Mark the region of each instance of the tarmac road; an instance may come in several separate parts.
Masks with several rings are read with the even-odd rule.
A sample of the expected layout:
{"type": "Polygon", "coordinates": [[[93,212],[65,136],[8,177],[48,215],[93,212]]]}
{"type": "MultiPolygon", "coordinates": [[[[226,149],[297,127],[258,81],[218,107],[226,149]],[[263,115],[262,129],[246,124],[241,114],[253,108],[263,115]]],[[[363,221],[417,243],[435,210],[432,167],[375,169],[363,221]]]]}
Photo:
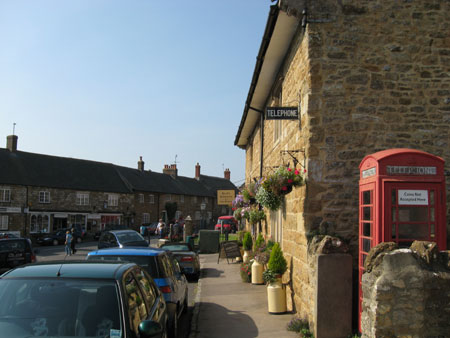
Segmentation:
{"type": "MultiPolygon", "coordinates": [[[[83,242],[76,245],[77,254],[66,257],[64,247],[64,245],[52,246],[36,246],[34,247],[37,252],[37,261],[65,260],[63,259],[72,260],[83,260],[89,252],[97,249],[97,242],[90,241],[92,242],[83,242]]],[[[182,315],[179,322],[178,338],[188,338],[190,331],[190,327],[192,315],[198,283],[195,281],[189,281],[188,290],[188,299],[189,307],[188,312],[182,315]]],[[[156,238],[151,240],[151,245],[156,247],[157,240],[156,238]]]]}

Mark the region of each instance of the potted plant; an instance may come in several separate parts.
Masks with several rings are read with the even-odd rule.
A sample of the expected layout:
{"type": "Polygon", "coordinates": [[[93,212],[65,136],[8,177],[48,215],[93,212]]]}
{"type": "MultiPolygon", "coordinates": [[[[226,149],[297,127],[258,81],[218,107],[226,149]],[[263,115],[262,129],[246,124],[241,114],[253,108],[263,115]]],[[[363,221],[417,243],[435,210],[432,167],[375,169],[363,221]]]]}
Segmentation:
{"type": "Polygon", "coordinates": [[[285,288],[282,284],[281,280],[282,276],[287,270],[287,262],[280,247],[279,243],[275,243],[273,247],[271,252],[270,257],[268,264],[268,270],[264,274],[264,279],[268,284],[268,309],[269,313],[274,314],[283,313],[287,311],[286,302],[286,292],[285,288]]]}
{"type": "Polygon", "coordinates": [[[253,241],[250,232],[245,232],[243,240],[243,247],[244,251],[243,260],[244,263],[248,263],[250,259],[251,252],[253,245],[253,241]]]}
{"type": "Polygon", "coordinates": [[[242,263],[240,268],[240,272],[241,278],[243,282],[250,283],[252,277],[251,274],[251,265],[253,265],[249,262],[245,263],[242,263]]]}
{"type": "Polygon", "coordinates": [[[260,221],[264,220],[266,216],[264,211],[263,210],[259,210],[256,208],[251,208],[248,215],[248,219],[251,224],[255,224],[259,222],[260,221]]]}
{"type": "Polygon", "coordinates": [[[257,202],[263,206],[263,207],[268,209],[274,211],[278,210],[281,206],[282,201],[281,197],[275,194],[272,190],[268,189],[267,189],[263,186],[261,186],[258,190],[256,194],[256,198],[257,202]]]}
{"type": "Polygon", "coordinates": [[[300,171],[296,169],[288,168],[284,166],[280,166],[275,172],[267,177],[262,183],[262,187],[267,190],[278,196],[282,196],[291,192],[293,187],[300,186],[304,184],[304,178],[300,175],[300,171]]]}

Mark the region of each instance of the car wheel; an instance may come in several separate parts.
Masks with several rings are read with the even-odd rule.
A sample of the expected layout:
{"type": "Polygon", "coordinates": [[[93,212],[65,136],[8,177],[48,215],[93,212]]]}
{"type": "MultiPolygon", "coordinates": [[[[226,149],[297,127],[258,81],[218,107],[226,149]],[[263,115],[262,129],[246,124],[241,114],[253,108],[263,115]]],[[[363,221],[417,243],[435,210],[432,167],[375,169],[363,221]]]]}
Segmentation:
{"type": "Polygon", "coordinates": [[[58,240],[56,239],[55,238],[52,242],[53,245],[56,246],[59,244],[58,240]]]}
{"type": "Polygon", "coordinates": [[[169,334],[169,338],[177,338],[178,324],[178,309],[175,310],[173,317],[172,315],[170,326],[169,334]]]}

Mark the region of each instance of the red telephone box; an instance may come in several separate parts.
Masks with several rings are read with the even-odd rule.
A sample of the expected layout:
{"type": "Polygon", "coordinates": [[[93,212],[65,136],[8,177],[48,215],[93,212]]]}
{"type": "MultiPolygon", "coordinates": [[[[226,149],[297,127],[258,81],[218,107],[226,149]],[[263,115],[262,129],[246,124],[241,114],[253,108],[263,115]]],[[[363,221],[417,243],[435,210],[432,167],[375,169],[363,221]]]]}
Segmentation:
{"type": "Polygon", "coordinates": [[[362,297],[361,280],[364,269],[364,263],[368,253],[371,248],[382,242],[396,242],[401,247],[409,247],[414,240],[435,241],[441,251],[446,249],[446,205],[444,163],[444,159],[421,151],[410,149],[390,149],[365,156],[360,165],[359,202],[359,312],[361,316],[362,297]]]}

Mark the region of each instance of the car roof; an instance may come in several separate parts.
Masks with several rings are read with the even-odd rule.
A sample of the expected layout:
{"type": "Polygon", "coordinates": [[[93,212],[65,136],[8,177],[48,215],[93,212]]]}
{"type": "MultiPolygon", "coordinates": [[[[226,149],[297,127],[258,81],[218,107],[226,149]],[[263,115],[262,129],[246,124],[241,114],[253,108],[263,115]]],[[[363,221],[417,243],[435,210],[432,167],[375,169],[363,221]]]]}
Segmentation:
{"type": "Polygon", "coordinates": [[[131,232],[138,233],[134,230],[130,229],[121,229],[119,230],[107,230],[104,232],[108,231],[107,232],[119,234],[117,233],[127,233],[131,232]]]}
{"type": "Polygon", "coordinates": [[[87,253],[91,256],[101,255],[106,256],[106,255],[115,256],[157,256],[166,253],[166,250],[161,249],[157,248],[145,247],[128,247],[124,248],[110,248],[102,249],[94,251],[87,253]]]}
{"type": "Polygon", "coordinates": [[[234,216],[221,216],[217,219],[234,219],[234,216]]]}
{"type": "Polygon", "coordinates": [[[80,278],[93,279],[117,279],[122,275],[124,271],[136,265],[135,263],[113,262],[107,261],[103,262],[83,260],[81,261],[55,261],[36,263],[21,266],[7,272],[3,275],[0,278],[9,278],[32,277],[40,278],[41,277],[80,278]]]}

